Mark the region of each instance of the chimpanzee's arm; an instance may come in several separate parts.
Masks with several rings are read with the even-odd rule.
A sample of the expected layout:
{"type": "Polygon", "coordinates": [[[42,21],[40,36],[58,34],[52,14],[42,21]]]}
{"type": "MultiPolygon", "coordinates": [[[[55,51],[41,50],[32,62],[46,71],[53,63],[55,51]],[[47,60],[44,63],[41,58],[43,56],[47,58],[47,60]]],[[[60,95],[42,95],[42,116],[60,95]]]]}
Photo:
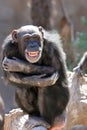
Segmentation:
{"type": "Polygon", "coordinates": [[[29,63],[23,60],[21,60],[17,58],[12,59],[5,57],[2,63],[2,66],[5,71],[16,72],[22,72],[26,74],[29,73],[39,73],[44,74],[42,73],[47,74],[51,74],[55,72],[54,68],[49,66],[40,66],[32,64],[29,63]]]}
{"type": "Polygon", "coordinates": [[[25,87],[28,87],[30,84],[30,86],[39,87],[45,87],[50,86],[55,84],[55,83],[58,79],[58,73],[56,72],[52,74],[52,75],[48,77],[44,77],[44,75],[34,76],[36,75],[32,76],[26,76],[26,77],[20,74],[16,73],[8,72],[8,81],[9,81],[13,84],[21,87],[25,85],[25,87]]]}
{"type": "Polygon", "coordinates": [[[13,61],[11,61],[13,57],[17,57],[18,52],[16,52],[17,48],[16,49],[15,44],[12,44],[10,43],[8,44],[5,46],[4,46],[3,50],[3,54],[2,65],[4,73],[4,78],[11,83],[13,83],[15,85],[24,86],[24,84],[28,84],[25,86],[30,86],[28,85],[35,86],[39,86],[41,87],[53,85],[57,80],[58,78],[58,76],[55,76],[54,69],[50,67],[44,66],[43,67],[41,66],[31,65],[31,63],[29,67],[29,63],[25,62],[25,64],[23,60],[23,62],[19,60],[18,63],[17,61],[18,59],[16,60],[16,63],[14,59],[13,61]],[[13,69],[12,70],[14,72],[15,72],[15,70],[18,72],[19,70],[24,73],[26,74],[27,73],[31,73],[29,72],[34,73],[32,72],[37,73],[44,74],[48,74],[52,75],[53,73],[53,76],[52,76],[41,78],[39,74],[39,79],[37,75],[36,77],[38,78],[29,77],[25,76],[23,80],[23,76],[22,79],[19,73],[17,73],[16,73],[8,72],[11,70],[8,70],[11,69],[13,69]],[[19,64],[16,64],[17,65],[16,69],[15,69],[16,68],[11,66],[14,66],[16,65],[14,64],[17,63],[19,64]],[[9,68],[7,67],[10,66],[9,68]],[[13,67],[11,68],[10,68],[10,67],[13,67]],[[7,57],[9,58],[6,58],[7,57]]]}
{"type": "Polygon", "coordinates": [[[32,65],[28,66],[30,65],[26,62],[21,61],[23,60],[16,61],[18,60],[15,61],[14,59],[10,59],[5,57],[4,62],[3,60],[2,65],[6,75],[7,75],[6,78],[9,81],[13,84],[20,86],[25,86],[23,85],[27,86],[32,85],[30,86],[44,87],[54,85],[57,80],[59,76],[58,73],[54,72],[53,73],[54,69],[52,67],[40,66],[32,65]],[[41,74],[34,76],[36,75],[31,76],[27,76],[26,74],[22,76],[21,77],[21,73],[17,73],[17,72],[21,72],[20,71],[24,73],[24,72],[28,73],[30,72],[41,73],[41,74]],[[51,76],[46,76],[46,74],[51,74],[51,76]],[[34,69],[33,71],[33,67],[35,67],[34,69]],[[22,71],[24,70],[26,69],[26,71],[22,71]],[[29,72],[26,72],[27,71],[29,72]]]}

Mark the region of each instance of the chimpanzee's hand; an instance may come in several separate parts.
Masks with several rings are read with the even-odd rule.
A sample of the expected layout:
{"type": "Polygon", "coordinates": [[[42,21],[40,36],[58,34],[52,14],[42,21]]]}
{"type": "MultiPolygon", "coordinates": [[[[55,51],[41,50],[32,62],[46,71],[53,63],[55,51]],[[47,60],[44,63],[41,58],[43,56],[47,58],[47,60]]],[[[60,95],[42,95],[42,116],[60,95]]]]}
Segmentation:
{"type": "Polygon", "coordinates": [[[22,61],[16,58],[12,59],[5,57],[2,63],[2,66],[5,71],[15,72],[19,72],[23,70],[23,68],[22,61]]]}
{"type": "Polygon", "coordinates": [[[45,74],[38,75],[34,75],[29,77],[26,77],[22,78],[22,82],[25,82],[23,83],[28,84],[32,86],[44,87],[51,86],[55,84],[59,77],[59,76],[58,72],[56,72],[51,75],[52,76],[45,77],[45,74]]]}

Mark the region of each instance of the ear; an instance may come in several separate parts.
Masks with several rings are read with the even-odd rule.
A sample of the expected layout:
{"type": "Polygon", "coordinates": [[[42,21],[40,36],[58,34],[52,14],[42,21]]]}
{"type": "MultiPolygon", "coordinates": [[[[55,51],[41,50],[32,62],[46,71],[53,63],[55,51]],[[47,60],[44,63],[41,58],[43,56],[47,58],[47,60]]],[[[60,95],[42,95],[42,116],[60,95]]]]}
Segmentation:
{"type": "Polygon", "coordinates": [[[42,26],[37,27],[39,28],[39,30],[42,34],[43,37],[44,35],[44,30],[42,26]]]}
{"type": "Polygon", "coordinates": [[[12,33],[12,38],[14,42],[17,42],[17,38],[18,32],[17,30],[13,30],[12,33]]]}

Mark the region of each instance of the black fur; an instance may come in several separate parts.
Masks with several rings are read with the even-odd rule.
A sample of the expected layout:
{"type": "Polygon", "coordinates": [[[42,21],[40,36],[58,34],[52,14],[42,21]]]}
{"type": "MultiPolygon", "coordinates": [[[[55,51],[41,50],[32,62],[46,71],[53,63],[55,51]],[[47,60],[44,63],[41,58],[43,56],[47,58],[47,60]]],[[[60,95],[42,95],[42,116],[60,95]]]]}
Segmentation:
{"type": "MultiPolygon", "coordinates": [[[[18,85],[17,86],[16,96],[16,100],[18,104],[23,110],[32,115],[41,116],[50,124],[53,125],[56,118],[61,115],[66,108],[66,106],[69,100],[69,96],[68,83],[67,79],[66,70],[65,55],[62,49],[61,44],[62,44],[60,38],[58,34],[56,34],[49,32],[44,31],[45,33],[44,37],[43,50],[41,58],[35,65],[37,65],[41,67],[42,68],[45,66],[50,66],[54,68],[54,74],[55,70],[57,73],[58,71],[59,77],[55,84],[54,84],[50,86],[41,88],[39,87],[28,85],[28,88],[27,86],[22,84],[18,85]]],[[[19,52],[17,45],[13,43],[11,35],[9,37],[8,36],[2,46],[3,50],[3,56],[2,60],[5,56],[10,58],[15,57],[16,57],[22,60],[26,61],[26,60],[19,52]]],[[[8,81],[8,74],[5,70],[4,72],[4,76],[8,81]]],[[[33,73],[33,75],[40,74],[38,73],[33,73]]],[[[12,83],[15,85],[16,85],[16,83],[12,83]]],[[[46,75],[48,77],[49,75],[50,74],[46,75]]],[[[27,75],[29,74],[24,74],[27,75]]],[[[1,61],[3,62],[3,60],[1,61]]],[[[44,73],[45,75],[45,72],[44,73]]]]}

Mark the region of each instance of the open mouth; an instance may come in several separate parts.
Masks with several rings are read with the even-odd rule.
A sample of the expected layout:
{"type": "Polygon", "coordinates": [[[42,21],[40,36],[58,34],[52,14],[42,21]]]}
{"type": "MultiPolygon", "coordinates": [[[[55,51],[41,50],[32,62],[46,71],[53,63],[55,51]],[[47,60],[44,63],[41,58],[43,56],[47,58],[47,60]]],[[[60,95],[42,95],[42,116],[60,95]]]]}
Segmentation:
{"type": "Polygon", "coordinates": [[[25,51],[25,55],[28,62],[29,61],[31,63],[35,63],[39,60],[40,56],[40,51],[25,51]]]}
{"type": "Polygon", "coordinates": [[[32,59],[33,60],[38,58],[39,57],[39,53],[41,52],[38,51],[29,51],[25,54],[28,54],[26,55],[28,59],[32,59]]]}

